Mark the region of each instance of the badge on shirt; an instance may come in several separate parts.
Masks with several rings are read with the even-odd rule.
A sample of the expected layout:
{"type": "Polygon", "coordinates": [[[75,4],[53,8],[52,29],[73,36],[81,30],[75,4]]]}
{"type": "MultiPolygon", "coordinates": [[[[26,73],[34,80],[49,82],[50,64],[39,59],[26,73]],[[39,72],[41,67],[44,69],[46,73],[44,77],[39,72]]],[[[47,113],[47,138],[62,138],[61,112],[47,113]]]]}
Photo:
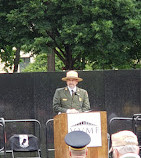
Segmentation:
{"type": "Polygon", "coordinates": [[[80,96],[79,99],[80,103],[82,100],[82,98],[80,96]]]}
{"type": "Polygon", "coordinates": [[[65,98],[61,99],[64,101],[67,101],[67,99],[65,98]]]}

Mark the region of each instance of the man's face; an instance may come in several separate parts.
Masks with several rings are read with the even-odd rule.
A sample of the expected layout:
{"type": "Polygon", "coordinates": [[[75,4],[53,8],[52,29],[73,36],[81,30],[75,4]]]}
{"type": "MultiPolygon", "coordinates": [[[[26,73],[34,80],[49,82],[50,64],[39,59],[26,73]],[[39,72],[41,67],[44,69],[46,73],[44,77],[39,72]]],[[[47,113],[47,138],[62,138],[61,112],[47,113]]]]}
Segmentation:
{"type": "Polygon", "coordinates": [[[72,89],[78,84],[78,80],[74,79],[68,79],[66,82],[68,87],[70,87],[72,89]]]}

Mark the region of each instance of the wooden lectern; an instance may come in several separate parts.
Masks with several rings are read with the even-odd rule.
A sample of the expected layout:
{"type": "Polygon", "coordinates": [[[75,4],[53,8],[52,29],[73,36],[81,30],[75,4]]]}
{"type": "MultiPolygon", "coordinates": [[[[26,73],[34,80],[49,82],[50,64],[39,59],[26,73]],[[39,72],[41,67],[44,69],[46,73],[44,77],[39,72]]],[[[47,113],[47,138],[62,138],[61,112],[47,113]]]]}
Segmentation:
{"type": "MultiPolygon", "coordinates": [[[[69,158],[69,149],[67,145],[65,143],[64,139],[66,135],[68,132],[68,127],[67,114],[63,113],[64,114],[56,115],[54,118],[54,142],[55,154],[55,158],[69,158]]],[[[101,132],[102,142],[102,146],[98,147],[88,147],[88,158],[108,158],[108,148],[107,131],[107,115],[105,111],[101,112],[100,111],[101,123],[101,132]]]]}

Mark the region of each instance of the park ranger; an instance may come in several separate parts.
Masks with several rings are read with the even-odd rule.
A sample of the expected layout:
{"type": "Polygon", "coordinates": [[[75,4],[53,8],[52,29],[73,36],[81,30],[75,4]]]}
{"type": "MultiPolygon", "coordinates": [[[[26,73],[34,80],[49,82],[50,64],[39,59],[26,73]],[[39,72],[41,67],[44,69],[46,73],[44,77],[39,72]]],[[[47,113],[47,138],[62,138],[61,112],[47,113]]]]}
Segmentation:
{"type": "Polygon", "coordinates": [[[77,87],[78,82],[82,81],[83,79],[78,77],[78,73],[75,71],[71,70],[66,73],[66,77],[62,78],[63,81],[66,81],[67,86],[63,88],[58,88],[55,93],[53,99],[53,108],[56,113],[75,113],[84,112],[90,110],[90,105],[87,91],[83,89],[77,87]]]}

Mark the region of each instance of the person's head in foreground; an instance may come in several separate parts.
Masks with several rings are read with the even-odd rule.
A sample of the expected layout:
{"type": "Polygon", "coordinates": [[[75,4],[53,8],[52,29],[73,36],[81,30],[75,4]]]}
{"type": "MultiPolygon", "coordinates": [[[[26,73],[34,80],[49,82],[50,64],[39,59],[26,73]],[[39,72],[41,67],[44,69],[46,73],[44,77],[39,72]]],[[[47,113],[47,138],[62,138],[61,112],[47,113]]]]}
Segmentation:
{"type": "Polygon", "coordinates": [[[68,133],[65,138],[65,141],[68,146],[69,146],[69,153],[71,158],[86,158],[87,154],[88,151],[87,146],[90,142],[91,140],[90,136],[86,133],[82,131],[74,131],[69,133],[68,133]]]}
{"type": "Polygon", "coordinates": [[[139,149],[137,136],[131,131],[123,130],[125,131],[121,131],[114,134],[112,134],[111,138],[112,146],[110,150],[110,153],[112,150],[113,154],[113,158],[140,158],[139,153],[139,149]]]}

